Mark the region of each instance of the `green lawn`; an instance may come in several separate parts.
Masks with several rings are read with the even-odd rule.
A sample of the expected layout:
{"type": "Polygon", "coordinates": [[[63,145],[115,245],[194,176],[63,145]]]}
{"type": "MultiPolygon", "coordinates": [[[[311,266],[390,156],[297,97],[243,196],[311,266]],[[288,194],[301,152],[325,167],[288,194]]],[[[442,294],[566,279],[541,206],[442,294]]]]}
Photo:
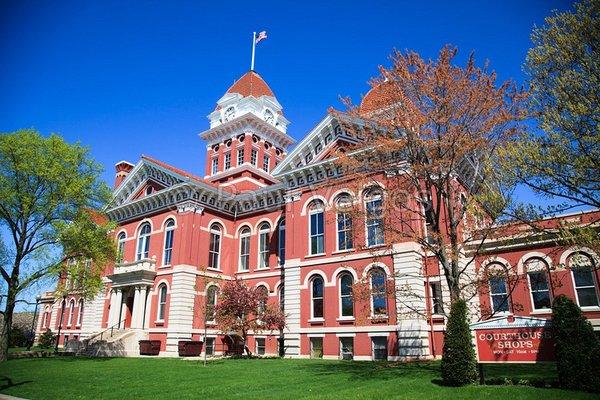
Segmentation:
{"type": "MultiPolygon", "coordinates": [[[[126,399],[130,398],[159,399],[237,398],[250,399],[399,399],[511,399],[593,399],[595,395],[554,389],[519,386],[468,386],[459,389],[439,386],[439,362],[398,364],[393,363],[349,362],[310,360],[263,359],[241,360],[217,360],[204,367],[201,362],[177,359],[145,358],[88,359],[68,358],[18,359],[0,363],[0,393],[34,399],[126,399]]],[[[543,378],[550,381],[555,380],[553,365],[511,365],[507,366],[486,366],[486,376],[502,382],[505,377],[531,380],[543,378]]]]}

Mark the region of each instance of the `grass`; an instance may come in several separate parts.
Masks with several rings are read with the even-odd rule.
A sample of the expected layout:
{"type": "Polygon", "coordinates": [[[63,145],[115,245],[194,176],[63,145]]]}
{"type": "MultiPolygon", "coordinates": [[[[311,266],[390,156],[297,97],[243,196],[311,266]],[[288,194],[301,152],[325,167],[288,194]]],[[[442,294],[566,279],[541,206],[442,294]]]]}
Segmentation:
{"type": "MultiPolygon", "coordinates": [[[[67,357],[42,359],[15,359],[0,364],[0,393],[32,399],[122,399],[126,398],[157,399],[237,398],[252,399],[440,399],[538,399],[587,399],[598,398],[591,394],[528,386],[492,385],[481,386],[473,385],[460,388],[443,387],[439,383],[439,362],[397,364],[391,363],[351,362],[312,360],[258,359],[214,360],[206,368],[198,361],[158,358],[128,358],[94,359],[67,357]]],[[[505,378],[556,380],[553,365],[486,366],[486,377],[503,382],[505,378]]]]}

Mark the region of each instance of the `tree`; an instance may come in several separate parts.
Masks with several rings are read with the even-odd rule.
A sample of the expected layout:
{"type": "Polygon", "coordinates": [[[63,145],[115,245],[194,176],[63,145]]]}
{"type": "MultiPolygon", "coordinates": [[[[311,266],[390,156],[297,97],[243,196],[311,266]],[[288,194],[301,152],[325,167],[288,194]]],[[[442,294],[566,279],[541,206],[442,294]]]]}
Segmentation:
{"type": "Polygon", "coordinates": [[[285,314],[276,306],[267,303],[268,298],[268,294],[262,291],[260,287],[254,288],[248,287],[241,279],[236,279],[226,282],[223,286],[216,309],[216,321],[221,331],[225,334],[229,334],[233,333],[238,335],[242,338],[244,349],[247,355],[252,355],[247,345],[247,337],[250,332],[258,333],[265,330],[282,330],[285,326],[285,314]]]}
{"type": "Polygon", "coordinates": [[[467,312],[467,306],[465,300],[457,300],[452,305],[445,333],[443,353],[441,367],[443,383],[449,386],[461,386],[475,382],[477,375],[475,353],[472,344],[471,330],[468,323],[467,312]]]}
{"type": "Polygon", "coordinates": [[[0,222],[8,233],[6,256],[0,270],[6,289],[6,304],[3,312],[2,335],[0,341],[0,360],[6,360],[9,340],[9,330],[18,296],[33,284],[44,278],[60,275],[71,277],[77,284],[72,287],[59,286],[58,295],[67,290],[76,290],[84,297],[91,297],[102,285],[100,275],[106,262],[114,256],[115,247],[108,233],[112,227],[98,211],[110,197],[110,190],[99,179],[101,167],[90,158],[88,149],[78,144],[71,145],[55,134],[45,137],[33,130],[22,130],[0,135],[0,222]]]}
{"type": "Polygon", "coordinates": [[[594,392],[600,392],[600,378],[597,373],[600,362],[600,344],[591,324],[583,315],[580,308],[568,297],[562,295],[555,298],[552,307],[552,323],[556,344],[557,369],[560,385],[565,388],[575,390],[582,390],[594,392]]]}
{"type": "Polygon", "coordinates": [[[48,349],[54,346],[54,345],[56,341],[56,335],[49,329],[48,328],[45,332],[40,335],[39,340],[39,347],[44,349],[48,349]]]}
{"type": "MultiPolygon", "coordinates": [[[[380,67],[381,76],[369,82],[372,88],[359,107],[346,100],[348,109],[345,113],[336,112],[343,127],[351,137],[361,138],[356,145],[346,145],[338,154],[338,163],[349,183],[355,186],[357,193],[364,192],[361,188],[370,187],[382,194],[383,201],[371,207],[354,206],[354,212],[378,226],[372,234],[382,238],[378,242],[393,243],[414,241],[437,261],[448,285],[451,301],[475,297],[480,283],[474,273],[474,261],[480,246],[508,203],[507,197],[495,179],[495,172],[491,167],[498,148],[523,130],[519,123],[525,116],[526,91],[518,88],[510,80],[496,86],[496,74],[476,65],[472,53],[463,67],[453,65],[458,49],[448,46],[441,49],[437,60],[424,61],[416,52],[392,52],[390,68],[380,67]]],[[[410,297],[403,293],[400,300],[410,297]]]]}
{"type": "MultiPolygon", "coordinates": [[[[534,45],[528,52],[525,68],[531,80],[532,95],[529,108],[542,132],[532,131],[524,134],[500,151],[499,166],[508,182],[516,185],[523,185],[530,189],[542,199],[550,202],[551,206],[521,205],[510,212],[520,220],[533,222],[543,216],[548,216],[583,207],[600,208],[600,137],[599,132],[600,110],[600,0],[584,0],[575,4],[575,10],[560,13],[556,12],[545,20],[545,25],[534,29],[531,37],[534,45]]],[[[567,225],[560,236],[574,243],[600,250],[600,239],[590,228],[598,220],[592,220],[584,227],[579,226],[575,231],[567,225]]]]}

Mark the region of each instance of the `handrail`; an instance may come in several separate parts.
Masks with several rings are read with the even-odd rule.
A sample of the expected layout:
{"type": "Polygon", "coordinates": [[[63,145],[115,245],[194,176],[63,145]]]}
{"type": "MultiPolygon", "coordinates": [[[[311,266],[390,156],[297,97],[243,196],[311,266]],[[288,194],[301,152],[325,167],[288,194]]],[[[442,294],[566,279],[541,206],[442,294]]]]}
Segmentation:
{"type": "Polygon", "coordinates": [[[122,322],[124,325],[124,323],[126,319],[122,319],[122,320],[100,332],[93,335],[88,338],[87,339],[88,344],[91,340],[100,336],[100,340],[104,339],[103,338],[104,333],[109,331],[110,329],[110,334],[109,338],[113,336],[114,329],[120,327],[122,322]]]}

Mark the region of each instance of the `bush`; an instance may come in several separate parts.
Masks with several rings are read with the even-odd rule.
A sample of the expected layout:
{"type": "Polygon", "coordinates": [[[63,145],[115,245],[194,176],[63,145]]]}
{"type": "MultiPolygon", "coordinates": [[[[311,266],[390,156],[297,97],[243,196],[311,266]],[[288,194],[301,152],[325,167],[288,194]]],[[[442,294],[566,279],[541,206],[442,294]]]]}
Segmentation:
{"type": "Polygon", "coordinates": [[[600,374],[598,374],[598,366],[600,366],[600,344],[591,324],[583,315],[580,308],[571,300],[565,296],[561,295],[554,300],[552,307],[553,314],[552,319],[556,345],[557,369],[560,386],[568,389],[600,392],[600,374]]]}
{"type": "Polygon", "coordinates": [[[28,344],[28,332],[26,332],[22,329],[19,327],[13,326],[10,333],[10,341],[9,346],[12,347],[26,347],[28,344]]]}
{"type": "Polygon", "coordinates": [[[477,374],[475,353],[472,344],[472,338],[470,329],[467,318],[467,306],[465,300],[457,300],[452,305],[445,335],[442,362],[441,367],[442,379],[445,385],[452,386],[462,386],[474,382],[477,378],[477,374]]]}
{"type": "Polygon", "coordinates": [[[47,349],[52,347],[55,345],[56,341],[56,336],[49,328],[48,330],[41,334],[39,338],[39,347],[47,349]]]}

